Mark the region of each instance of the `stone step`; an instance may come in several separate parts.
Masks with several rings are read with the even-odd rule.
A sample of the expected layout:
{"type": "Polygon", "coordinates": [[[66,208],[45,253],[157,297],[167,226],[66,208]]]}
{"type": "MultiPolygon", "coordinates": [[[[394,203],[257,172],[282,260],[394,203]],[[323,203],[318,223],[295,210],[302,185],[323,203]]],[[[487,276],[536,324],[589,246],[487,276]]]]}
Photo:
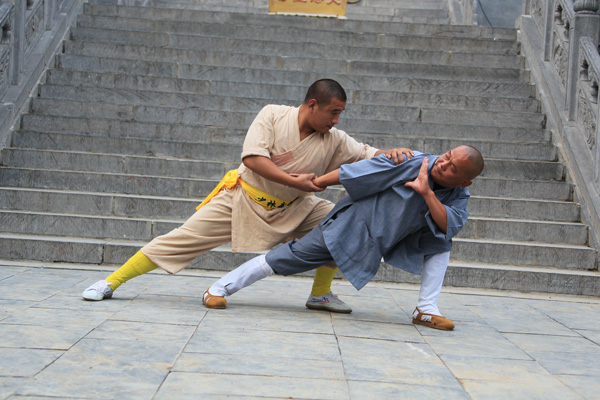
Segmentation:
{"type": "Polygon", "coordinates": [[[470,194],[489,197],[509,197],[525,199],[536,199],[558,201],[573,201],[573,188],[571,184],[565,182],[547,181],[534,181],[526,179],[507,179],[478,177],[469,188],[470,194]]]}
{"type": "MultiPolygon", "coordinates": [[[[85,102],[86,107],[69,104],[65,108],[72,110],[76,108],[91,108],[89,102],[93,99],[97,102],[107,103],[132,108],[139,105],[178,108],[188,108],[193,107],[212,110],[216,109],[245,111],[254,110],[267,103],[288,104],[299,103],[304,96],[302,88],[279,85],[263,88],[267,93],[263,96],[259,96],[252,92],[232,91],[224,90],[220,93],[215,93],[199,94],[127,89],[88,87],[69,85],[41,84],[37,90],[41,99],[33,99],[34,112],[47,113],[54,109],[60,109],[62,104],[57,99],[85,102]],[[51,99],[52,103],[43,103],[44,99],[51,99]]],[[[406,120],[402,115],[412,113],[408,110],[416,110],[417,114],[420,108],[514,112],[538,112],[540,103],[535,99],[528,98],[524,99],[443,94],[432,94],[347,90],[347,95],[350,101],[344,113],[344,118],[360,115],[367,115],[383,119],[406,120]]],[[[94,103],[94,108],[101,106],[94,103]]]]}
{"type": "Polygon", "coordinates": [[[582,223],[552,222],[509,218],[503,219],[488,217],[484,217],[470,216],[467,223],[456,238],[486,240],[504,240],[527,243],[538,242],[551,244],[588,246],[589,234],[588,227],[582,223]]]}
{"type": "Polygon", "coordinates": [[[72,55],[119,58],[140,61],[151,61],[160,62],[166,60],[175,63],[195,65],[204,65],[208,60],[215,65],[237,65],[242,59],[254,67],[256,63],[268,67],[274,67],[281,63],[293,64],[296,68],[315,64],[335,70],[335,66],[339,66],[349,63],[367,62],[373,64],[383,63],[391,69],[405,65],[424,65],[432,67],[477,68],[484,68],[494,71],[520,69],[525,61],[519,56],[472,53],[468,53],[459,49],[432,51],[419,50],[419,43],[415,44],[413,49],[379,49],[371,47],[355,47],[326,45],[320,48],[313,43],[282,43],[270,41],[199,38],[194,36],[184,36],[168,37],[170,43],[163,43],[163,38],[156,38],[156,43],[149,40],[152,33],[140,32],[115,31],[110,36],[104,30],[79,28],[71,33],[72,40],[63,43],[65,54],[72,55]]]}
{"type": "MultiPolygon", "coordinates": [[[[89,105],[97,90],[80,90],[81,94],[77,97],[75,88],[70,92],[63,87],[57,87],[57,91],[68,97],[76,97],[77,104],[56,103],[54,114],[58,116],[81,118],[91,107],[94,111],[88,117],[110,119],[117,117],[125,121],[150,123],[197,125],[226,125],[241,128],[250,126],[256,114],[267,102],[260,100],[223,97],[213,96],[213,105],[204,107],[202,103],[194,105],[193,98],[199,96],[182,96],[177,108],[173,108],[166,105],[157,107],[152,106],[117,104],[117,100],[125,104],[127,97],[125,93],[114,93],[99,97],[112,102],[106,107],[102,104],[89,105]]],[[[390,132],[389,124],[399,122],[429,122],[442,124],[541,129],[545,126],[545,115],[533,112],[503,111],[414,107],[353,104],[343,115],[343,121],[340,126],[344,126],[347,131],[363,131],[369,127],[380,132],[390,132]],[[365,115],[370,116],[369,120],[365,119],[365,115]]],[[[44,113],[50,113],[53,109],[51,101],[44,104],[42,100],[32,105],[44,113]]],[[[292,100],[285,102],[275,100],[279,104],[294,104],[292,100]]]]}
{"type": "MultiPolygon", "coordinates": [[[[109,89],[160,92],[186,94],[230,95],[234,93],[258,98],[269,99],[282,96],[292,98],[298,101],[303,98],[307,87],[319,77],[310,72],[269,71],[247,68],[222,68],[218,70],[206,71],[201,77],[194,79],[183,79],[109,73],[94,73],[74,70],[54,69],[47,71],[44,82],[49,85],[60,85],[109,89]],[[285,82],[285,84],[274,84],[274,82],[285,82]]],[[[532,99],[535,95],[535,88],[528,84],[494,83],[461,81],[378,77],[365,75],[352,77],[334,74],[328,75],[342,84],[346,91],[350,100],[349,105],[356,102],[353,93],[382,93],[389,92],[401,94],[410,93],[465,96],[506,99],[532,99]]]]}
{"type": "MultiPolygon", "coordinates": [[[[137,137],[124,137],[117,135],[113,137],[99,136],[91,136],[87,134],[69,134],[20,130],[14,132],[11,138],[13,146],[19,147],[62,150],[67,148],[74,151],[94,152],[98,149],[115,154],[123,154],[160,156],[208,160],[214,159],[217,154],[221,162],[230,162],[236,165],[240,164],[241,145],[233,146],[228,143],[212,143],[208,146],[211,135],[210,130],[204,130],[203,135],[207,141],[203,142],[195,142],[175,141],[166,139],[162,140],[145,139],[137,137]]],[[[105,132],[109,135],[113,132],[105,132]]]]}
{"type": "Polygon", "coordinates": [[[537,266],[573,269],[591,270],[596,268],[596,250],[587,246],[559,244],[550,244],[534,242],[517,242],[505,240],[482,240],[458,238],[453,238],[452,256],[455,260],[471,262],[485,262],[489,260],[496,264],[502,264],[526,266],[537,266]]]}
{"type": "MultiPolygon", "coordinates": [[[[106,151],[116,153],[134,154],[127,145],[128,138],[122,139],[120,135],[128,134],[129,138],[145,139],[146,143],[135,143],[135,149],[140,149],[145,144],[146,146],[142,154],[161,154],[198,159],[213,159],[211,151],[223,151],[223,147],[229,145],[229,148],[220,155],[224,161],[238,161],[243,140],[240,136],[233,141],[224,141],[218,140],[214,143],[209,140],[213,132],[217,136],[217,131],[194,126],[185,127],[175,125],[134,123],[114,120],[82,119],[28,115],[23,118],[23,129],[40,131],[40,136],[29,134],[29,139],[40,140],[38,144],[30,143],[26,144],[17,137],[13,138],[13,147],[56,148],[56,144],[45,140],[52,137],[42,135],[53,129],[63,132],[69,131],[83,136],[80,143],[67,144],[67,148],[74,150],[95,151],[90,147],[81,147],[99,141],[86,136],[103,136],[110,135],[114,138],[111,149],[106,151]],[[185,142],[192,147],[182,149],[185,142]],[[128,147],[121,151],[119,147],[128,147]],[[204,137],[198,138],[201,133],[204,137]]],[[[485,157],[492,156],[500,158],[545,161],[556,161],[555,148],[545,143],[509,142],[491,142],[487,140],[410,137],[409,136],[365,141],[375,147],[383,149],[392,148],[401,146],[434,154],[442,154],[448,150],[461,144],[470,144],[478,148],[485,157]]],[[[358,141],[365,142],[361,137],[357,136],[358,141]]]]}
{"type": "MultiPolygon", "coordinates": [[[[413,17],[430,18],[433,20],[444,19],[448,20],[448,9],[442,4],[438,4],[430,3],[425,6],[421,7],[413,5],[411,6],[405,6],[402,4],[398,4],[393,7],[384,7],[380,6],[374,7],[369,5],[365,5],[362,7],[354,7],[350,6],[350,15],[354,17],[361,15],[369,16],[370,15],[374,15],[383,17],[388,16],[406,16],[413,17]]],[[[347,6],[346,16],[349,17],[347,6]]]]}
{"type": "MultiPolygon", "coordinates": [[[[285,53],[313,52],[322,54],[329,49],[331,54],[344,55],[348,57],[355,57],[369,49],[379,55],[390,54],[400,50],[427,50],[427,52],[441,51],[457,58],[479,54],[496,55],[500,61],[505,56],[518,56],[519,48],[514,39],[504,40],[489,38],[459,37],[422,35],[412,32],[408,34],[388,34],[345,31],[333,31],[326,29],[311,29],[312,34],[322,36],[318,43],[310,40],[306,33],[307,27],[286,27],[283,31],[280,26],[274,26],[267,21],[262,25],[234,25],[211,21],[204,22],[158,21],[113,17],[83,15],[78,18],[77,27],[71,31],[71,40],[90,40],[94,42],[121,43],[146,46],[168,46],[173,48],[201,50],[221,47],[223,50],[234,51],[256,48],[259,53],[274,47],[285,53]]],[[[520,57],[507,57],[514,60],[520,57]]]]}
{"type": "MultiPolygon", "coordinates": [[[[23,130],[15,132],[12,137],[12,146],[43,149],[86,151],[93,152],[100,148],[109,153],[159,155],[208,160],[218,153],[221,162],[239,162],[243,139],[243,130],[235,140],[230,140],[232,136],[220,137],[221,130],[214,128],[199,129],[198,127],[188,128],[174,125],[170,126],[121,122],[117,121],[91,120],[87,125],[85,120],[69,120],[56,117],[51,118],[32,115],[26,115],[23,119],[23,130]],[[56,130],[61,132],[48,132],[61,124],[64,128],[56,130]],[[72,130],[72,134],[67,133],[68,128],[72,130]]],[[[368,140],[358,135],[352,135],[360,142],[370,144],[377,148],[384,149],[399,147],[405,147],[433,154],[441,154],[460,144],[470,144],[478,148],[486,157],[556,162],[556,149],[547,143],[507,142],[491,142],[487,139],[457,138],[428,138],[408,136],[385,137],[379,138],[371,135],[368,140]]],[[[418,133],[421,129],[407,130],[412,134],[418,133]]]]}
{"type": "MultiPolygon", "coordinates": [[[[548,293],[555,293],[600,296],[600,274],[596,271],[588,271],[577,269],[549,268],[511,264],[501,265],[459,260],[452,258],[445,279],[445,285],[460,287],[475,287],[511,290],[520,290],[528,292],[537,290],[548,293]]],[[[0,255],[6,260],[24,260],[21,254],[29,254],[28,260],[77,263],[79,265],[113,265],[117,267],[123,263],[146,243],[137,241],[67,238],[47,236],[9,234],[0,234],[0,255]]],[[[225,246],[208,252],[197,258],[188,268],[228,271],[260,253],[232,253],[225,246]]],[[[417,283],[420,277],[400,270],[383,263],[374,280],[417,283]]]]}
{"type": "Polygon", "coordinates": [[[113,173],[137,175],[168,176],[186,178],[221,179],[228,170],[231,164],[213,160],[208,161],[184,159],[180,158],[152,157],[129,155],[80,152],[68,150],[62,151],[54,151],[30,149],[4,148],[2,152],[2,165],[15,167],[45,169],[113,173]]]}
{"type": "Polygon", "coordinates": [[[368,0],[364,1],[360,1],[357,3],[348,3],[347,6],[353,9],[366,8],[370,7],[375,8],[381,7],[388,8],[404,8],[427,9],[446,9],[447,7],[445,0],[377,0],[375,1],[368,0]]]}
{"type": "Polygon", "coordinates": [[[288,29],[295,28],[308,29],[306,28],[348,32],[374,33],[378,35],[413,35],[435,37],[466,37],[516,41],[516,29],[440,24],[413,24],[391,23],[363,20],[357,21],[348,19],[344,20],[319,18],[299,18],[294,16],[249,14],[240,12],[222,12],[206,10],[183,10],[163,8],[119,6],[89,2],[84,5],[84,15],[113,16],[129,19],[143,19],[164,22],[173,21],[181,23],[190,22],[206,22],[250,26],[262,25],[279,26],[288,29]]]}
{"type": "Polygon", "coordinates": [[[191,198],[184,198],[171,196],[135,196],[117,193],[107,193],[88,191],[79,191],[21,188],[0,187],[0,204],[3,210],[11,210],[50,213],[59,210],[64,213],[87,215],[92,213],[96,216],[111,217],[166,219],[186,219],[195,211],[195,207],[202,201],[203,197],[191,198]]]}
{"type": "MultiPolygon", "coordinates": [[[[233,161],[228,163],[218,160],[195,160],[173,157],[155,157],[134,155],[93,152],[82,152],[69,149],[57,150],[17,148],[4,148],[2,152],[1,165],[15,167],[46,169],[86,171],[163,176],[173,176],[187,178],[196,178],[219,179],[230,169],[237,167],[233,161]]],[[[486,177],[564,181],[564,166],[556,162],[550,162],[486,159],[486,167],[481,176],[486,177]]]]}
{"type": "Polygon", "coordinates": [[[3,186],[33,188],[62,189],[76,191],[101,191],[109,193],[139,194],[143,195],[168,196],[173,193],[186,197],[207,196],[221,179],[186,178],[165,176],[140,175],[116,173],[106,173],[87,171],[83,172],[78,171],[25,168],[0,167],[0,180],[3,186]]]}
{"type": "MultiPolygon", "coordinates": [[[[20,219],[22,231],[33,230],[36,234],[26,232],[0,233],[0,238],[10,235],[24,235],[37,237],[37,242],[44,241],[59,242],[63,240],[68,243],[88,243],[94,239],[105,241],[97,244],[106,248],[105,252],[109,250],[109,246],[115,246],[112,257],[104,254],[104,261],[88,261],[94,263],[124,263],[134,252],[120,246],[140,247],[156,235],[169,230],[178,225],[168,222],[157,221],[153,225],[151,221],[122,219],[93,218],[70,216],[64,217],[64,224],[58,223],[52,214],[44,217],[39,213],[37,220],[29,218],[26,213],[8,213],[1,216],[15,221],[16,226],[20,219]],[[85,237],[95,231],[107,233],[108,237],[85,237]],[[56,228],[46,224],[57,224],[56,228]],[[94,229],[85,229],[86,225],[94,229]],[[28,230],[27,223],[31,224],[28,230]]],[[[540,266],[582,270],[594,268],[596,252],[587,246],[530,242],[522,242],[464,238],[455,238],[453,247],[452,258],[458,261],[477,262],[529,266],[540,266]]],[[[80,251],[76,250],[72,255],[66,254],[53,261],[73,262],[80,251]]],[[[32,259],[46,260],[47,254],[32,252],[26,253],[32,259]]],[[[1,258],[9,258],[6,250],[0,252],[1,258]]],[[[94,253],[102,253],[102,250],[94,250],[94,253]]]]}
{"type": "MultiPolygon", "coordinates": [[[[393,124],[373,121],[367,122],[364,118],[358,121],[347,121],[343,114],[338,128],[346,131],[361,141],[381,148],[396,147],[407,137],[420,138],[451,138],[467,140],[475,138],[479,140],[511,142],[550,142],[551,132],[541,128],[520,128],[466,125],[450,125],[421,122],[411,122],[393,121],[393,124]]],[[[156,126],[156,124],[145,124],[137,122],[116,121],[110,126],[111,131],[107,131],[103,125],[102,119],[94,122],[92,129],[83,127],[81,123],[73,120],[74,128],[84,130],[88,135],[103,136],[116,136],[112,130],[121,125],[127,130],[127,136],[134,136],[137,131],[146,132],[141,136],[147,136],[147,132],[158,130],[163,134],[162,139],[166,139],[167,132],[173,132],[172,140],[185,140],[186,137],[195,142],[200,141],[216,143],[242,143],[250,123],[244,125],[240,122],[239,126],[225,125],[226,119],[222,118],[218,121],[214,121],[207,125],[193,126],[193,132],[189,133],[190,129],[187,125],[180,124],[176,126],[156,126]],[[203,137],[198,137],[199,128],[203,133],[203,137]]],[[[23,121],[34,130],[38,126],[42,132],[49,126],[38,123],[44,121],[44,116],[37,115],[33,117],[26,116],[23,121]]],[[[60,133],[68,133],[64,127],[60,133]]],[[[120,129],[116,132],[126,132],[120,129]]]]}
{"type": "MultiPolygon", "coordinates": [[[[75,191],[100,191],[110,193],[137,194],[142,195],[168,196],[176,192],[178,196],[189,197],[207,196],[221,179],[188,178],[114,173],[104,173],[88,171],[57,170],[1,166],[0,171],[0,181],[3,186],[14,187],[60,189],[75,191]]],[[[572,201],[572,185],[564,182],[490,178],[478,177],[470,188],[470,192],[475,195],[490,197],[494,196],[561,201],[572,201]]],[[[332,193],[335,198],[340,197],[344,194],[336,195],[332,193]]],[[[337,192],[336,188],[330,191],[337,192]]]]}
{"type": "MultiPolygon", "coordinates": [[[[92,118],[117,119],[146,123],[157,122],[171,124],[200,125],[226,125],[242,128],[248,127],[260,109],[266,104],[271,103],[295,105],[300,101],[276,99],[271,102],[267,100],[204,95],[174,94],[164,95],[158,91],[156,95],[124,90],[81,88],[70,86],[45,85],[40,88],[40,98],[32,100],[30,112],[52,116],[76,117],[88,116],[92,118]],[[64,101],[49,100],[58,98],[64,101]]],[[[344,113],[341,124],[348,130],[360,130],[377,127],[375,132],[388,132],[379,121],[406,122],[431,122],[443,124],[443,119],[438,114],[449,115],[447,125],[467,125],[507,127],[521,129],[542,129],[545,124],[545,118],[543,114],[532,112],[477,110],[467,108],[450,110],[436,104],[414,107],[407,105],[380,105],[361,102],[357,104],[350,104],[344,113]]],[[[406,96],[410,99],[417,96],[406,96]]]]}
{"type": "MultiPolygon", "coordinates": [[[[596,271],[582,271],[551,268],[528,267],[519,265],[501,265],[450,261],[444,282],[444,286],[464,287],[477,287],[504,290],[511,290],[523,292],[538,292],[564,294],[596,296],[600,296],[600,273],[596,271]]],[[[386,272],[399,274],[397,280],[407,282],[410,278],[415,283],[419,283],[419,277],[407,273],[385,264],[380,270],[381,276],[386,276],[386,272]]]]}
{"type": "Polygon", "coordinates": [[[524,179],[565,181],[566,170],[564,164],[558,162],[518,160],[502,159],[495,159],[488,156],[485,160],[485,168],[480,177],[515,178],[524,179]]]}
{"type": "MultiPolygon", "coordinates": [[[[218,111],[182,110],[169,114],[163,109],[138,107],[135,115],[147,122],[102,118],[83,118],[29,114],[24,115],[21,122],[21,129],[48,132],[90,133],[99,136],[121,136],[195,142],[208,141],[200,133],[218,132],[218,127],[226,127],[235,131],[225,137],[228,143],[242,143],[243,135],[252,122],[257,112],[222,113],[218,111]]],[[[468,140],[477,144],[481,151],[485,151],[485,156],[504,158],[548,160],[552,161],[556,159],[554,149],[550,144],[526,141],[518,137],[511,141],[507,139],[502,142],[488,142],[487,138],[480,139],[472,133],[477,131],[475,124],[466,125],[473,128],[463,133],[460,128],[466,126],[457,123],[453,130],[450,125],[443,125],[443,121],[432,112],[420,122],[404,122],[373,120],[347,119],[340,121],[338,128],[360,138],[369,138],[368,142],[379,148],[397,147],[399,142],[407,140],[420,145],[411,148],[423,150],[425,142],[438,142],[443,139],[452,137],[454,142],[468,140]],[[425,129],[429,127],[435,128],[437,122],[440,131],[429,136],[425,129]],[[495,149],[498,153],[489,152],[485,149],[495,149]],[[395,131],[396,137],[390,136],[395,131]],[[459,132],[455,137],[452,132],[459,132]]],[[[469,111],[457,112],[455,118],[458,123],[460,113],[473,115],[477,114],[469,111]]],[[[530,121],[532,130],[541,121],[530,121]]],[[[516,118],[525,119],[525,114],[512,114],[516,118]]],[[[447,149],[441,148],[433,153],[444,152],[447,149]]],[[[528,114],[534,119],[538,119],[536,114],[528,114]]],[[[486,112],[481,112],[482,117],[486,117],[486,112]]],[[[497,118],[505,117],[508,121],[508,115],[497,118]]],[[[421,115],[426,114],[424,110],[421,115]]]]}
{"type": "Polygon", "coordinates": [[[496,197],[488,197],[472,195],[469,201],[468,209],[470,216],[485,216],[495,218],[507,218],[530,219],[559,222],[577,222],[581,221],[580,207],[577,203],[566,201],[558,201],[523,199],[496,197]]]}
{"type": "MultiPolygon", "coordinates": [[[[213,115],[227,113],[250,113],[255,114],[270,101],[261,99],[204,95],[183,95],[171,94],[165,95],[159,92],[155,95],[147,92],[140,92],[57,86],[47,87],[40,87],[41,98],[31,100],[29,112],[38,115],[81,118],[83,117],[113,119],[146,123],[159,122],[171,124],[201,125],[212,124],[207,118],[209,112],[213,115]],[[152,98],[145,101],[146,96],[152,98]]],[[[402,121],[418,121],[420,111],[419,107],[358,104],[348,108],[343,114],[345,120],[357,119],[368,115],[369,120],[402,121]]],[[[293,99],[273,99],[275,104],[295,104],[293,99]]]]}
{"type": "Polygon", "coordinates": [[[148,241],[181,225],[182,221],[165,221],[157,219],[143,219],[124,217],[115,217],[59,214],[53,213],[41,213],[10,211],[0,210],[0,232],[17,234],[38,235],[49,235],[57,237],[71,237],[99,239],[114,239],[148,241]]]}
{"type": "MultiPolygon", "coordinates": [[[[36,212],[54,212],[58,209],[65,213],[78,214],[88,214],[93,213],[98,216],[109,216],[139,218],[168,219],[184,219],[192,213],[203,198],[187,198],[175,197],[171,193],[169,197],[132,195],[115,193],[107,193],[88,191],[77,191],[4,187],[0,187],[0,203],[3,209],[36,212]]],[[[580,221],[580,212],[579,205],[573,202],[485,197],[474,195],[470,198],[468,209],[471,217],[480,217],[514,219],[529,219],[550,222],[564,222],[575,223],[580,221]]]]}
{"type": "MultiPolygon", "coordinates": [[[[428,153],[433,154],[442,154],[455,147],[464,144],[469,144],[477,148],[486,158],[490,157],[514,160],[557,161],[556,149],[547,143],[529,142],[490,141],[486,139],[468,138],[454,138],[416,137],[412,135],[415,131],[406,130],[411,136],[403,136],[399,133],[396,138],[391,138],[387,136],[376,137],[372,135],[369,136],[372,140],[365,141],[376,148],[385,149],[397,147],[406,147],[428,153]]],[[[356,139],[361,142],[365,142],[364,135],[354,135],[356,139]]]]}
{"type": "MultiPolygon", "coordinates": [[[[26,211],[6,210],[3,204],[0,213],[0,232],[9,233],[63,236],[74,236],[84,238],[116,238],[121,239],[149,241],[155,237],[167,233],[181,225],[195,211],[191,209],[187,215],[182,215],[176,220],[162,220],[153,216],[141,218],[91,215],[78,215],[52,212],[48,213],[26,211]]],[[[509,240],[513,242],[533,243],[537,238],[543,238],[543,243],[549,244],[586,246],[588,237],[587,226],[580,223],[566,223],[546,222],[530,220],[498,219],[479,217],[471,217],[457,238],[468,240],[472,239],[481,240],[509,240]]],[[[480,259],[481,262],[488,262],[491,260],[480,259]]]]}
{"type": "Polygon", "coordinates": [[[141,74],[149,76],[191,79],[202,76],[203,72],[209,69],[228,67],[239,67],[250,66],[256,69],[299,71],[311,70],[322,75],[336,70],[338,74],[355,75],[363,75],[428,79],[435,79],[463,81],[504,82],[517,83],[529,81],[529,72],[524,70],[509,68],[487,68],[409,64],[391,64],[366,61],[347,61],[343,62],[292,57],[272,57],[262,56],[217,54],[213,53],[214,57],[205,59],[202,65],[184,64],[176,64],[164,61],[154,61],[132,60],[104,56],[98,57],[61,54],[57,55],[56,67],[94,72],[108,72],[128,74],[141,74]]]}

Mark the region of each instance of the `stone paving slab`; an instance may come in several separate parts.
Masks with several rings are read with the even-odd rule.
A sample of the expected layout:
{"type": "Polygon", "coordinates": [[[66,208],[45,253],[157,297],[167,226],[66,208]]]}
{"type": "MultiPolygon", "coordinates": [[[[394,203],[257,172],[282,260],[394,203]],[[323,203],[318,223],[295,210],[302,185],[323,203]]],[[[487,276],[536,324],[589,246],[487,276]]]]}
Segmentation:
{"type": "Polygon", "coordinates": [[[596,399],[599,391],[600,323],[594,316],[600,311],[600,298],[445,287],[440,298],[440,309],[457,324],[453,332],[445,332],[411,324],[410,317],[418,295],[418,285],[372,282],[358,293],[346,280],[335,280],[333,290],[355,309],[352,314],[336,314],[309,310],[303,305],[312,283],[307,277],[269,277],[231,297],[226,310],[208,310],[202,306],[202,292],[224,272],[189,269],[173,277],[161,272],[152,272],[122,285],[111,300],[90,303],[80,298],[82,290],[111,271],[107,268],[92,269],[61,264],[0,264],[0,399],[225,399],[363,399],[386,398],[416,399],[431,398],[458,399],[596,399]]]}

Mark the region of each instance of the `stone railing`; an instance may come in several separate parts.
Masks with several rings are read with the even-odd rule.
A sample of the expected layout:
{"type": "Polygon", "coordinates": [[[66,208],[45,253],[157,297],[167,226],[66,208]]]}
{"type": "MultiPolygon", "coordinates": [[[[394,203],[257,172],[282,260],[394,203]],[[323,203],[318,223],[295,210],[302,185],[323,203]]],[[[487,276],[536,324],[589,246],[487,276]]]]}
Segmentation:
{"type": "Polygon", "coordinates": [[[15,0],[9,1],[3,0],[0,4],[0,97],[2,101],[0,105],[0,149],[8,144],[11,127],[15,118],[27,102],[28,97],[48,64],[53,60],[57,49],[81,8],[83,0],[15,0]]]}
{"type": "Polygon", "coordinates": [[[456,25],[477,25],[477,0],[447,0],[447,4],[449,12],[450,23],[456,25]]]}
{"type": "Polygon", "coordinates": [[[548,127],[553,133],[553,139],[561,150],[561,155],[569,168],[569,177],[576,185],[575,195],[582,206],[583,217],[591,228],[591,240],[597,247],[600,234],[600,111],[598,102],[600,79],[600,57],[598,48],[600,37],[600,0],[523,0],[523,15],[518,20],[523,53],[530,69],[548,118],[548,127]]]}

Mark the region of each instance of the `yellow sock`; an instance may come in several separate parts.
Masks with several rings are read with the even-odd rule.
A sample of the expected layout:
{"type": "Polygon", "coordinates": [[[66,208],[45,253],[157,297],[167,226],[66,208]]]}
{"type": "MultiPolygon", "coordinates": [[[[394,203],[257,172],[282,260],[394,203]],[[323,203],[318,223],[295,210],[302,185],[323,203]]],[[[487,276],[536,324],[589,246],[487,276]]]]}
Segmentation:
{"type": "Polygon", "coordinates": [[[316,269],[313,285],[311,293],[314,296],[322,296],[333,291],[331,289],[331,284],[333,280],[335,274],[338,268],[332,268],[325,266],[323,266],[316,269]]]}
{"type": "Polygon", "coordinates": [[[110,283],[110,287],[114,290],[127,281],[133,278],[142,275],[159,267],[155,264],[146,256],[140,250],[126,262],[123,266],[106,278],[106,281],[110,283]]]}

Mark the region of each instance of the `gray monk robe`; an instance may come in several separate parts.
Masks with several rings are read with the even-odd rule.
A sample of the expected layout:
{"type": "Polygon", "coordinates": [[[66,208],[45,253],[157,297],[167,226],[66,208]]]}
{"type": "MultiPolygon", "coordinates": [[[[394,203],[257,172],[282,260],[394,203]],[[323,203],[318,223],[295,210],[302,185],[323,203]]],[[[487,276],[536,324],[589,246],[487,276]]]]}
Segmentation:
{"type": "MultiPolygon", "coordinates": [[[[321,230],[326,249],[345,276],[357,289],[361,289],[377,273],[382,257],[387,263],[415,274],[420,274],[425,256],[450,251],[452,244],[452,239],[466,223],[468,217],[467,206],[469,195],[468,189],[459,187],[451,188],[436,187],[430,177],[429,182],[437,197],[445,206],[447,213],[447,233],[442,232],[433,220],[423,197],[411,188],[403,186],[407,182],[414,181],[418,175],[424,156],[429,158],[429,175],[438,156],[416,152],[413,158],[398,165],[383,155],[340,167],[340,180],[348,193],[323,220],[319,226],[302,240],[315,238],[315,249],[322,248],[320,237],[312,235],[317,229],[321,230]]],[[[267,257],[270,266],[278,273],[284,275],[296,273],[298,265],[306,265],[293,254],[294,242],[290,242],[270,252],[267,257]]],[[[311,248],[310,244],[302,248],[311,248]]]]}

